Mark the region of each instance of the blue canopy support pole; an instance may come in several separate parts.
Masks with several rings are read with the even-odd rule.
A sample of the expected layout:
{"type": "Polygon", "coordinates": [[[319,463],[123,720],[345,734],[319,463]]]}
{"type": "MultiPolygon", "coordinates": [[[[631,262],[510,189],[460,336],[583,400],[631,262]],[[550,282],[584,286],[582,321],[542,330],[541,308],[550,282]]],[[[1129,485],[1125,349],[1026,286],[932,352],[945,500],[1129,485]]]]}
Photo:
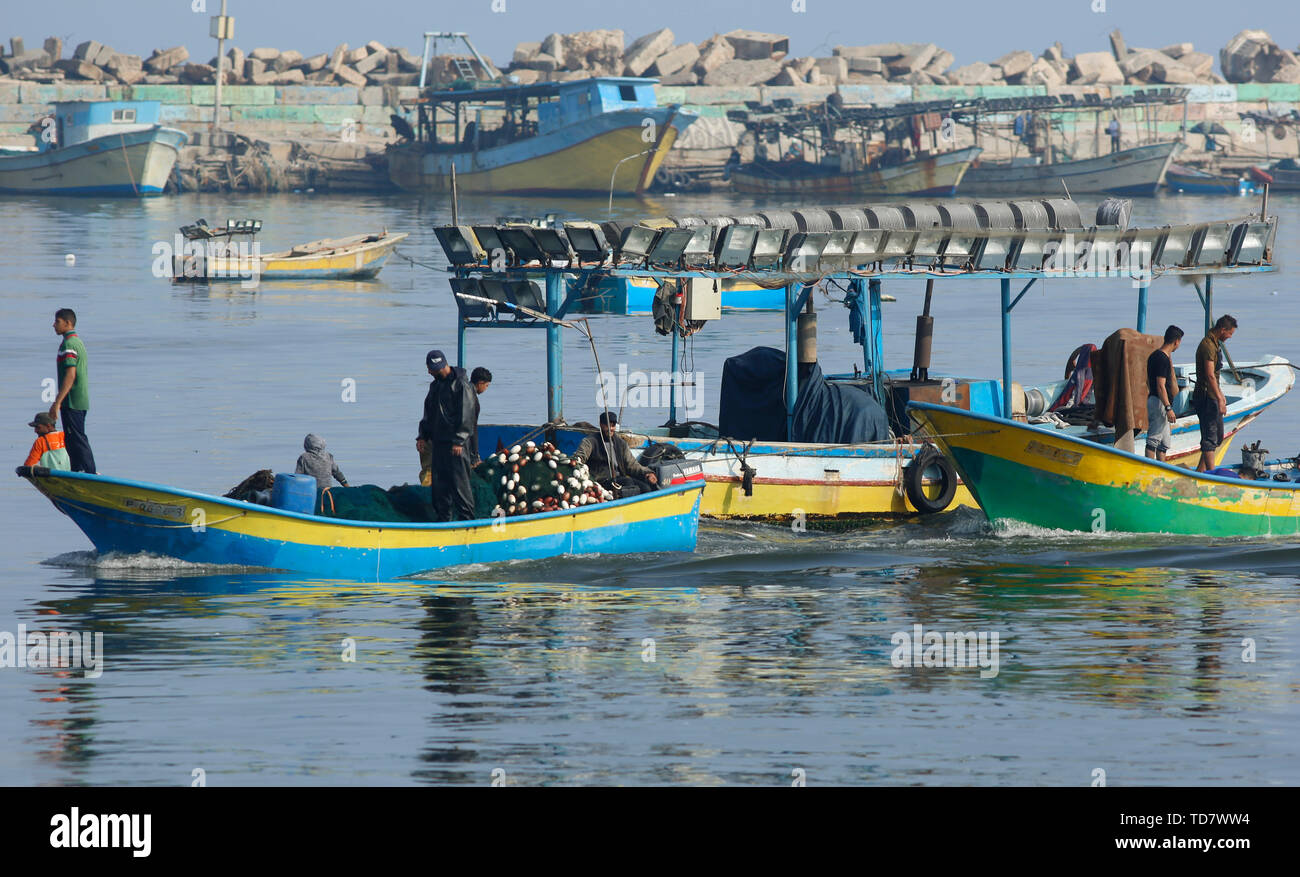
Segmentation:
{"type": "Polygon", "coordinates": [[[1213,314],[1213,276],[1207,274],[1205,278],[1204,310],[1205,316],[1204,322],[1205,328],[1205,334],[1208,335],[1212,327],[1214,321],[1213,314]]]}
{"type": "Polygon", "coordinates": [[[679,334],[674,326],[672,333],[672,360],[670,372],[670,402],[669,425],[675,425],[677,421],[678,379],[679,345],[679,334]]]}
{"type": "MultiPolygon", "coordinates": [[[[548,422],[555,423],[562,419],[563,381],[563,364],[561,334],[561,326],[548,321],[546,328],[547,350],[547,410],[548,422]]],[[[548,316],[556,316],[561,308],[564,289],[562,272],[551,270],[546,273],[546,308],[548,316]]]]}
{"type": "Polygon", "coordinates": [[[465,332],[466,328],[464,320],[458,318],[458,331],[457,364],[459,368],[465,368],[465,332]]]}
{"type": "Polygon", "coordinates": [[[868,327],[870,343],[870,360],[872,364],[873,387],[878,401],[884,404],[883,327],[881,282],[877,279],[870,279],[868,283],[869,310],[870,322],[868,327]]]}
{"type": "Polygon", "coordinates": [[[793,416],[798,395],[797,332],[796,285],[791,283],[786,285],[785,331],[786,337],[786,379],[785,400],[787,429],[786,440],[790,441],[793,434],[793,416]]]}
{"type": "Polygon", "coordinates": [[[1140,333],[1146,332],[1146,327],[1148,304],[1148,291],[1149,287],[1147,283],[1143,282],[1139,287],[1138,294],[1138,308],[1136,326],[1136,330],[1140,333]]]}
{"type": "Polygon", "coordinates": [[[1004,278],[1000,280],[1001,292],[1001,317],[1003,393],[1002,414],[1003,418],[1010,418],[1012,409],[1011,329],[1010,314],[1012,306],[1010,294],[1010,278],[1004,278]]]}
{"type": "Polygon", "coordinates": [[[573,305],[582,295],[586,289],[587,282],[594,269],[584,269],[579,271],[576,279],[571,289],[558,309],[553,315],[562,318],[569,313],[573,305]]]}

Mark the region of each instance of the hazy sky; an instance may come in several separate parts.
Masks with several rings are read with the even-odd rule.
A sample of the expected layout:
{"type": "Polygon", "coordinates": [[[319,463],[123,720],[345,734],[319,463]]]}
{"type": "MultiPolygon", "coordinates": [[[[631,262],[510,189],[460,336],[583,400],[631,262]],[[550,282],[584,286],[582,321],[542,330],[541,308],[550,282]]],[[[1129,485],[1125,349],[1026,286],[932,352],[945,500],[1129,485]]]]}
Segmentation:
{"type": "MultiPolygon", "coordinates": [[[[1156,47],[1189,40],[1214,55],[1236,31],[1262,27],[1285,48],[1295,49],[1300,38],[1300,21],[1294,0],[982,0],[893,0],[526,0],[228,0],[228,13],[236,18],[236,44],[247,50],[260,46],[297,49],[310,56],[345,41],[356,47],[372,39],[418,50],[424,30],[468,31],[477,46],[499,64],[507,63],[516,42],[541,39],[548,33],[612,27],[625,31],[627,42],[646,32],[668,25],[680,40],[700,41],[714,33],[743,28],[787,34],[795,55],[829,55],[832,45],[891,41],[934,42],[954,53],[959,65],[978,60],[991,61],[1012,49],[1025,48],[1037,53],[1058,39],[1069,54],[1107,49],[1107,33],[1119,26],[1130,46],[1156,47]]],[[[38,47],[46,36],[61,36],[67,46],[90,38],[127,52],[147,55],[153,48],[184,44],[202,62],[215,55],[215,42],[208,37],[208,17],[220,10],[218,0],[4,0],[3,37],[24,36],[28,48],[38,47]]]]}

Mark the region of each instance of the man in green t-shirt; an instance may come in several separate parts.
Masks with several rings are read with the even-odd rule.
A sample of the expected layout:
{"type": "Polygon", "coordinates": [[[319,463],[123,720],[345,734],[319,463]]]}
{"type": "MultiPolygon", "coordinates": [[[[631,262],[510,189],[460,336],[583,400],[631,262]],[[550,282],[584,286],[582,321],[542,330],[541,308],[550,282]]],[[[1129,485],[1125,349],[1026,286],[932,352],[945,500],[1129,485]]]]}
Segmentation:
{"type": "Polygon", "coordinates": [[[53,417],[61,417],[66,438],[66,447],[73,471],[96,474],[96,467],[92,451],[85,433],[85,419],[89,404],[87,355],[84,345],[76,333],[76,315],[72,309],[62,308],[56,312],[53,325],[54,331],[63,337],[56,359],[58,392],[48,412],[53,417]]]}
{"type": "Polygon", "coordinates": [[[1207,471],[1214,467],[1215,452],[1224,439],[1224,416],[1226,412],[1226,399],[1219,384],[1220,359],[1223,343],[1232,337],[1238,325],[1234,317],[1225,314],[1221,316],[1197,348],[1195,362],[1197,379],[1192,397],[1193,407],[1198,417],[1201,437],[1201,455],[1197,471],[1207,471]]]}

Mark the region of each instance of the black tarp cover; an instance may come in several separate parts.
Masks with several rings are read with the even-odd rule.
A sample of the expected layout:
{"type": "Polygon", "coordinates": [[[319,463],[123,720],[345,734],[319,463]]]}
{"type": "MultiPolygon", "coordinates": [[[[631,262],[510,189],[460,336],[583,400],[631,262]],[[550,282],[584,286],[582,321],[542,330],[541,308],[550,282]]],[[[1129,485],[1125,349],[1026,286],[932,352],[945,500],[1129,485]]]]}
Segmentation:
{"type": "MultiPolygon", "coordinates": [[[[786,441],[784,396],[785,376],[785,353],[771,347],[757,347],[725,361],[721,385],[719,428],[722,435],[742,440],[786,441]]],[[[854,386],[830,383],[823,376],[819,365],[814,365],[808,377],[802,381],[793,419],[793,435],[787,440],[808,443],[857,444],[888,440],[890,436],[886,413],[868,392],[854,386]]]]}

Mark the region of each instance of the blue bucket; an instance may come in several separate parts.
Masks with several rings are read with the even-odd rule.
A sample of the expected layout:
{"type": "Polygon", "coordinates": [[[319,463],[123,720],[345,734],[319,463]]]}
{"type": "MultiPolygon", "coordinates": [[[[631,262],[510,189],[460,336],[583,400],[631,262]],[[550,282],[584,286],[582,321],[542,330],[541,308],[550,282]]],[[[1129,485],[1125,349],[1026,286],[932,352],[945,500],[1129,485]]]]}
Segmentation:
{"type": "Polygon", "coordinates": [[[300,474],[277,473],[275,478],[271,499],[271,505],[278,509],[312,515],[315,511],[317,484],[315,476],[300,474]]]}

